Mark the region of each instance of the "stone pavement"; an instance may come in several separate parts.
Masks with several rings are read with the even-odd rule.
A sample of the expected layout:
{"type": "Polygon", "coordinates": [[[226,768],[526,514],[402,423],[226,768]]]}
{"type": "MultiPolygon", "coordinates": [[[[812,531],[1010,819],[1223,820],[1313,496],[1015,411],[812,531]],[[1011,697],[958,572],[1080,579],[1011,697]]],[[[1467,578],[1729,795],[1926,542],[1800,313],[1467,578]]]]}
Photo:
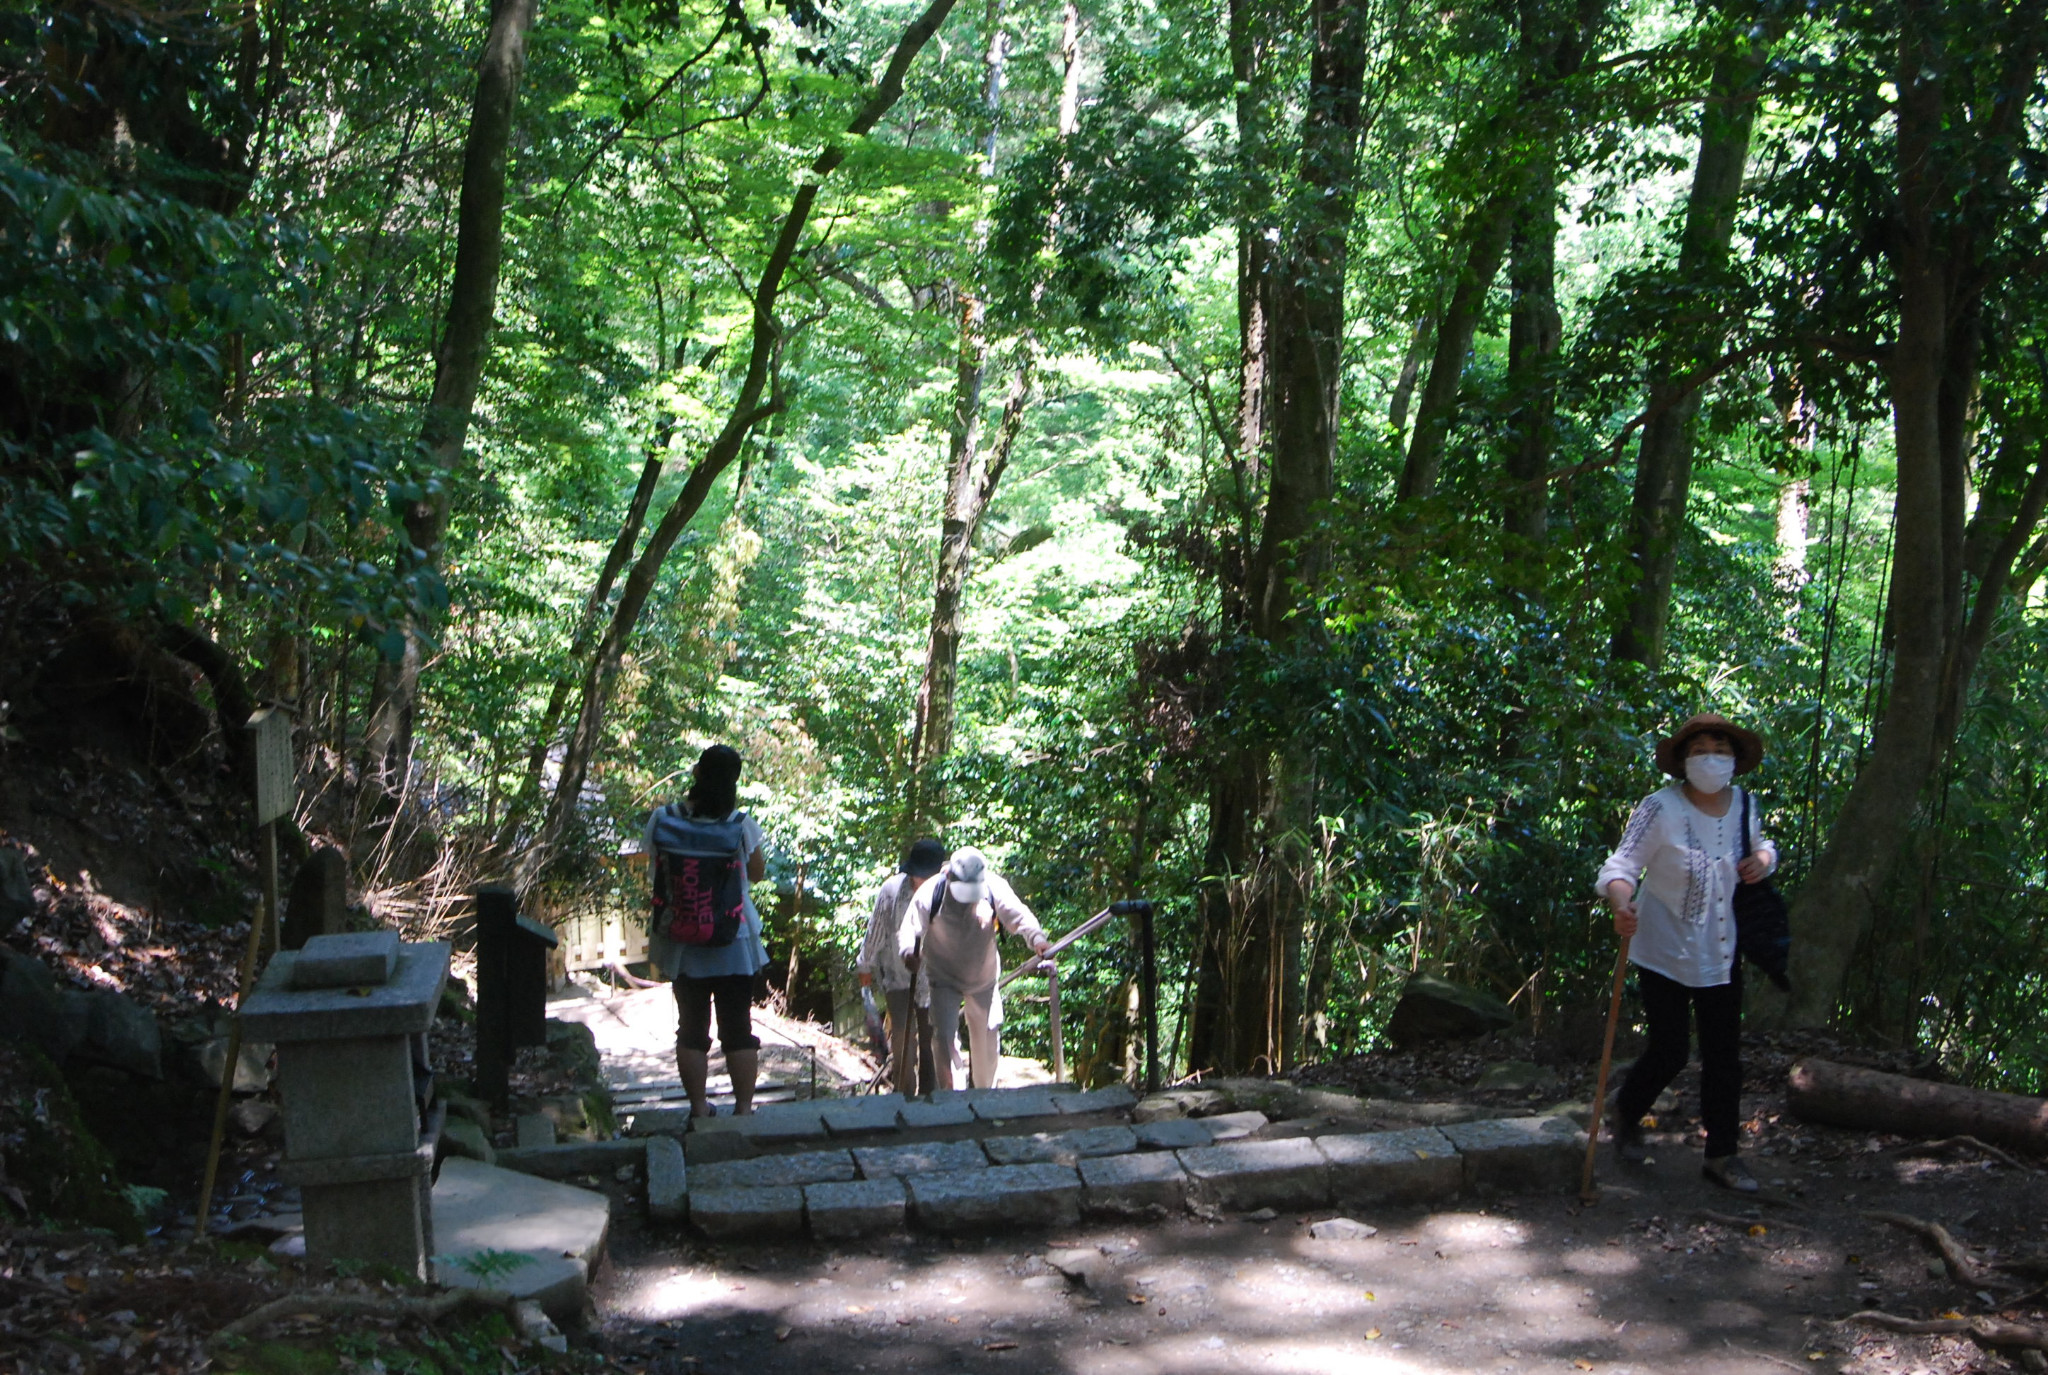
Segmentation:
{"type": "Polygon", "coordinates": [[[590,1272],[601,1259],[609,1229],[609,1200],[602,1194],[458,1157],[444,1159],[433,1187],[434,1280],[449,1287],[490,1289],[537,1302],[550,1318],[565,1325],[581,1323],[590,1272]]]}
{"type": "MultiPolygon", "coordinates": [[[[928,1104],[891,1095],[768,1104],[751,1116],[691,1120],[684,1110],[656,1108],[624,1112],[628,1132],[663,1162],[645,1166],[650,1214],[715,1239],[741,1241],[812,1237],[838,1239],[909,1229],[947,1235],[984,1234],[1017,1226],[1062,1227],[1089,1218],[1156,1217],[1186,1209],[1201,1215],[1389,1203],[1424,1203],[1499,1193],[1567,1191],[1575,1185],[1585,1137],[1564,1115],[1534,1116],[1363,1132],[1339,1115],[1274,1122],[1255,1109],[1172,1117],[1173,1100],[1140,1100],[1121,1085],[1090,1092],[1052,1085],[938,1094],[928,1104]]],[[[547,1150],[514,1154],[518,1168],[558,1174],[547,1150]]],[[[1188,1100],[1198,1110],[1235,1106],[1220,1096],[1188,1100]]]]}
{"type": "Polygon", "coordinates": [[[945,1235],[988,1234],[1019,1226],[1066,1227],[1083,1220],[1434,1202],[1512,1192],[1560,1192],[1575,1187],[1585,1135],[1561,1113],[1469,1120],[1472,1112],[1378,1103],[1274,1081],[1230,1081],[1173,1089],[1141,1101],[1121,1084],[1091,1091],[1045,1082],[936,1094],[928,1101],[861,1092],[868,1074],[864,1059],[822,1028],[756,1013],[765,1062],[778,1084],[748,1117],[690,1118],[673,1079],[674,1004],[666,987],[602,995],[579,989],[550,1003],[551,1015],[593,1028],[626,1140],[501,1151],[501,1164],[557,1179],[636,1166],[650,1220],[717,1240],[848,1239],[907,1230],[945,1235]]]}

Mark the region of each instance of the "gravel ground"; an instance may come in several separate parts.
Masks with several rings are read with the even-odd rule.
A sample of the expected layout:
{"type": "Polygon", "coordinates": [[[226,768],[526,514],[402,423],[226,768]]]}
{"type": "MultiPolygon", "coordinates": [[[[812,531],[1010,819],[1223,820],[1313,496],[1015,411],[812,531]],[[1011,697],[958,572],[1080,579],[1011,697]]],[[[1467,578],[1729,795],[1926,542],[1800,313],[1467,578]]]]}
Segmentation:
{"type": "Polygon", "coordinates": [[[2017,1352],[1987,1352],[1965,1337],[1900,1335],[1835,1321],[1865,1307],[1915,1317],[1993,1312],[2048,1328],[2048,1307],[2017,1284],[1982,1298],[1945,1276],[1920,1238],[1862,1216],[1884,1208],[1944,1223],[1982,1258],[2048,1255],[2048,1177],[1959,1151],[1915,1157],[1908,1141],[1796,1124],[1782,1114],[1782,1067],[1804,1046],[1759,1042],[1749,1047],[1754,1092],[1744,1097],[1746,1152],[1773,1196],[1761,1205],[1701,1181],[1691,1070],[1652,1133],[1653,1164],[1625,1171],[1602,1152],[1602,1200],[1589,1208],[1564,1195],[1468,1201],[1452,1208],[1353,1211],[1376,1234],[1346,1241],[1312,1238],[1308,1225],[1331,1214],[1182,1219],[965,1242],[899,1237],[867,1247],[706,1247],[644,1229],[623,1195],[609,1263],[599,1282],[597,1342],[625,1370],[653,1375],[818,1375],[818,1371],[1127,1373],[1632,1371],[1645,1375],[1802,1369],[1865,1375],[2021,1370],[2017,1352]]]}

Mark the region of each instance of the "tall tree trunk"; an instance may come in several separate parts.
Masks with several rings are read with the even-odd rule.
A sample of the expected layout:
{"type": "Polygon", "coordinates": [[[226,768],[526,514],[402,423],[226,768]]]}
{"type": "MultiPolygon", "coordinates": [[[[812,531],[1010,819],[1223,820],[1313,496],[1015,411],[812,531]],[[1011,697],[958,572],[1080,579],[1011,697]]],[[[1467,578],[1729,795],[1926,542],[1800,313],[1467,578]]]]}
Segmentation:
{"type": "MultiPolygon", "coordinates": [[[[1230,0],[1229,38],[1236,88],[1237,166],[1241,200],[1237,223],[1238,401],[1230,453],[1235,486],[1221,588],[1223,639],[1230,645],[1251,634],[1246,594],[1267,453],[1270,406],[1270,319],[1271,253],[1278,229],[1273,225],[1272,163],[1275,158],[1272,77],[1272,14],[1264,0],[1230,0]]],[[[1196,973],[1188,1065],[1195,1069],[1243,1065],[1258,1053],[1241,1029],[1238,1013],[1243,999],[1235,977],[1244,947],[1240,927],[1247,910],[1244,897],[1262,788],[1262,771],[1254,751],[1225,740],[1216,751],[1217,763],[1209,782],[1208,825],[1199,900],[1201,939],[1196,973]]],[[[1225,659],[1221,672],[1235,672],[1235,660],[1225,659]]]]}
{"type": "MultiPolygon", "coordinates": [[[[977,289],[963,292],[960,343],[949,451],[948,487],[935,580],[925,668],[918,691],[912,741],[911,830],[927,829],[943,821],[944,801],[935,768],[951,751],[956,713],[962,600],[971,570],[973,541],[997,490],[1031,395],[1036,361],[1034,344],[1028,338],[1021,347],[1006,397],[994,452],[982,453],[980,441],[982,399],[989,351],[983,302],[977,289]]],[[[993,182],[1010,39],[992,2],[984,106],[988,120],[981,174],[985,187],[993,182]]],[[[1080,16],[1077,5],[1069,0],[1063,6],[1061,54],[1064,70],[1057,134],[1063,141],[1072,137],[1078,118],[1080,16]]],[[[977,248],[986,244],[986,221],[977,226],[977,248]]],[[[1063,190],[1055,195],[1053,222],[1057,227],[1063,190]]]]}
{"type": "Polygon", "coordinates": [[[822,150],[795,193],[751,296],[752,324],[748,363],[724,425],[697,462],[631,568],[614,611],[584,674],[576,725],[567,744],[561,774],[535,841],[520,859],[518,878],[522,889],[538,878],[576,807],[602,735],[611,686],[626,648],[668,553],[705,500],[715,482],[739,454],[752,429],[780,408],[780,400],[761,401],[785,333],[774,313],[781,288],[825,180],[844,161],[854,140],[865,137],[901,97],[906,71],[949,14],[956,0],[931,0],[925,11],[902,33],[880,81],[847,125],[847,138],[822,150]]]}
{"type": "MultiPolygon", "coordinates": [[[[1246,573],[1242,604],[1245,631],[1281,654],[1315,633],[1316,588],[1328,559],[1327,508],[1333,493],[1341,394],[1347,240],[1355,207],[1366,54],[1366,8],[1346,0],[1314,0],[1310,13],[1314,40],[1297,175],[1301,187],[1260,291],[1240,294],[1264,314],[1264,349],[1245,352],[1263,365],[1242,378],[1248,394],[1258,385],[1266,409],[1269,474],[1260,534],[1246,573]]],[[[1298,1058],[1302,1025],[1302,944],[1315,791],[1315,753],[1298,736],[1277,749],[1240,746],[1227,750],[1212,788],[1210,893],[1205,894],[1201,987],[1208,996],[1198,1004],[1197,1058],[1222,1068],[1285,1067],[1298,1058]]],[[[1241,332],[1260,317],[1240,313],[1241,332]]]]}
{"type": "Polygon", "coordinates": [[[1636,576],[1609,648],[1613,657],[1656,666],[1663,656],[1679,534],[1683,528],[1692,470],[1694,418],[1699,407],[1699,389],[1686,376],[1718,347],[1724,333],[1711,325],[1711,288],[1725,270],[1750,143],[1768,42],[1746,37],[1717,58],[1702,111],[1700,141],[1679,252],[1677,275],[1681,290],[1693,293],[1698,304],[1689,308],[1676,349],[1660,350],[1650,366],[1647,391],[1649,413],[1639,444],[1632,506],[1629,557],[1636,576]]]}
{"type": "Polygon", "coordinates": [[[1462,386],[1463,375],[1487,296],[1500,269],[1524,195],[1521,175],[1511,172],[1508,184],[1498,189],[1469,213],[1462,234],[1465,250],[1449,303],[1439,324],[1429,372],[1416,407],[1415,421],[1397,491],[1397,501],[1423,501],[1433,494],[1462,386]]]}
{"type": "MultiPolygon", "coordinates": [[[[446,475],[460,471],[477,391],[487,359],[502,258],[507,154],[536,0],[494,0],[466,142],[458,213],[456,257],[431,394],[422,426],[420,446],[433,467],[446,475]]],[[[375,704],[364,749],[390,791],[400,788],[410,765],[412,726],[422,662],[420,626],[407,625],[403,652],[396,663],[380,663],[375,704]]],[[[403,562],[439,573],[448,509],[446,483],[401,510],[411,549],[403,562]]]]}
{"type": "Polygon", "coordinates": [[[1028,344],[1021,347],[1010,381],[996,439],[985,454],[977,451],[974,463],[956,466],[951,473],[928,638],[926,670],[919,690],[912,757],[921,776],[914,787],[912,829],[938,824],[943,800],[928,771],[950,752],[957,694],[957,661],[961,639],[960,610],[970,567],[973,540],[1003,475],[1027,408],[1034,379],[1035,359],[1028,344]]]}
{"type": "MultiPolygon", "coordinates": [[[[1555,301],[1555,261],[1557,174],[1554,158],[1532,172],[1530,193],[1512,238],[1510,273],[1511,304],[1507,390],[1511,411],[1506,464],[1507,489],[1502,511],[1503,532],[1526,545],[1510,562],[1520,568],[1531,561],[1547,531],[1547,477],[1554,448],[1556,396],[1553,362],[1561,343],[1562,321],[1555,301]]],[[[1529,578],[1517,578],[1528,589],[1529,578]]]]}
{"type": "Polygon", "coordinates": [[[1945,85],[1953,64],[1939,37],[1952,20],[1916,0],[1903,7],[1895,128],[1898,189],[1895,226],[1886,245],[1898,315],[1888,369],[1897,460],[1896,543],[1887,616],[1892,655],[1889,697],[1857,777],[1792,911],[1794,992],[1785,1013],[1795,1024],[1822,1024],[1834,1010],[1855,951],[1871,928],[1875,901],[1893,872],[1928,782],[1953,742],[1970,676],[2000,606],[2015,561],[2029,542],[2048,498],[2048,463],[2037,462],[2001,528],[1967,529],[1957,492],[1968,480],[1967,397],[1975,395],[1983,350],[1981,305],[1990,275],[1979,254],[1997,238],[1982,218],[1999,210],[1978,200],[2005,183],[2014,144],[2009,131],[2032,86],[2043,35],[2031,27],[2000,49],[2004,75],[1976,111],[1959,110],[1960,96],[1945,85]],[[1972,543],[1986,552],[1972,605],[1965,579],[1972,543]],[[1958,158],[1954,130],[1971,128],[1976,157],[1958,158]]]}
{"type": "MultiPolygon", "coordinates": [[[[531,747],[518,791],[510,800],[495,842],[498,849],[506,850],[515,842],[517,830],[540,794],[548,757],[554,748],[570,694],[580,680],[601,617],[620,574],[624,571],[639,541],[656,488],[667,466],[667,451],[680,418],[671,412],[661,416],[648,440],[641,471],[622,523],[579,613],[563,671],[556,678],[531,747]]],[[[681,367],[682,353],[678,349],[677,366],[681,367]]]]}
{"type": "MultiPolygon", "coordinates": [[[[1553,0],[1570,8],[1553,13],[1544,0],[1519,0],[1518,15],[1522,73],[1509,127],[1492,132],[1513,140],[1497,160],[1506,164],[1489,196],[1470,212],[1463,229],[1464,257],[1443,317],[1397,490],[1399,502],[1427,500],[1434,493],[1451,427],[1456,419],[1464,372],[1489,292],[1512,243],[1518,271],[1528,278],[1511,284],[1517,307],[1510,323],[1522,325],[1526,370],[1518,374],[1518,386],[1530,389],[1525,400],[1544,413],[1542,424],[1518,424],[1521,441],[1511,453],[1509,467],[1547,457],[1548,410],[1554,406],[1541,361],[1543,335],[1556,329],[1544,313],[1554,316],[1555,209],[1560,131],[1571,106],[1562,82],[1578,74],[1605,16],[1607,0],[1553,0]]],[[[1505,519],[1511,533],[1541,535],[1541,510],[1512,500],[1505,519]]],[[[1511,385],[1520,407],[1524,395],[1511,385]]]]}

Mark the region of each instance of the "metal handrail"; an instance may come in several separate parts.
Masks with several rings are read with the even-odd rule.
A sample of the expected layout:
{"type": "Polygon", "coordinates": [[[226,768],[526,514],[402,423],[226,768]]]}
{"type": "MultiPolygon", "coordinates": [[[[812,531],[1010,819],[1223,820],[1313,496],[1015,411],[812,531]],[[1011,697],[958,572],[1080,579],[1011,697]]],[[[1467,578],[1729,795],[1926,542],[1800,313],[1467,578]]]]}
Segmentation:
{"type": "Polygon", "coordinates": [[[1157,1090],[1159,1078],[1157,1059],[1157,973],[1152,928],[1152,903],[1141,898],[1116,901],[1031,957],[998,980],[999,991],[1028,972],[1044,973],[1048,981],[1048,1029],[1052,1042],[1054,1079],[1065,1080],[1065,1061],[1060,1009],[1057,955],[1099,929],[1116,917],[1130,915],[1140,919],[1141,969],[1141,993],[1146,1036],[1146,1091],[1157,1090]]]}

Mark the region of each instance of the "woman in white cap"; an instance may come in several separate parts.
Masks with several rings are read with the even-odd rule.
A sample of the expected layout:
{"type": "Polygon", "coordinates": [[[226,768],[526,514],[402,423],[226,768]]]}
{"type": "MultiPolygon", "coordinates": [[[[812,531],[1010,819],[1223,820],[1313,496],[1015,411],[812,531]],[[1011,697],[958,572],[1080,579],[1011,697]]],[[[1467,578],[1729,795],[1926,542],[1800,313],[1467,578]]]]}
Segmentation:
{"type": "Polygon", "coordinates": [[[1656,762],[1674,781],[1637,804],[1619,845],[1600,870],[1595,884],[1610,906],[1617,935],[1629,938],[1649,1041],[1616,1093],[1613,1120],[1617,1153],[1630,1164],[1646,1160],[1640,1120],[1689,1060],[1689,1021],[1697,1021],[1701,1062],[1701,1113],[1706,1132],[1703,1173],[1711,1181],[1742,1192],[1757,1192],[1758,1183],[1738,1157],[1741,1072],[1739,1045],[1742,992],[1733,897],[1738,882],[1759,882],[1777,868],[1777,848],[1763,836],[1755,808],[1741,806],[1742,789],[1730,787],[1734,776],[1754,770],[1764,753],[1761,737],[1712,712],[1692,716],[1657,747],[1656,762]],[[1741,831],[1746,812],[1749,832],[1746,847],[1741,831]]]}
{"type": "Polygon", "coordinates": [[[970,847],[954,851],[943,870],[920,886],[898,928],[898,954],[920,967],[929,986],[935,1068],[940,1089],[959,1088],[963,1066],[959,1043],[960,1025],[965,1018],[971,1057],[971,1084],[977,1088],[993,1087],[999,1061],[998,1031],[1003,1015],[997,984],[1001,971],[996,941],[998,927],[1042,952],[1050,942],[1042,927],[1004,879],[990,870],[981,851],[970,847]]]}

